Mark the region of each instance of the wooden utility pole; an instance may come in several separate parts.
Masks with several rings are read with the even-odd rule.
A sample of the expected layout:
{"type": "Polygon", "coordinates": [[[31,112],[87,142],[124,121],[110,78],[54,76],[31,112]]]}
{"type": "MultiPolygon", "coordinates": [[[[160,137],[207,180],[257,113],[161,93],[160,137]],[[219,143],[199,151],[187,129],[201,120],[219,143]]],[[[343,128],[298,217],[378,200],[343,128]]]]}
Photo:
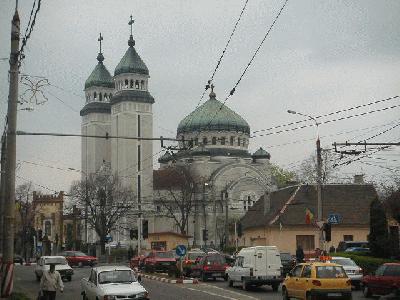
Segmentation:
{"type": "Polygon", "coordinates": [[[6,133],[4,132],[1,139],[1,171],[0,192],[0,253],[3,253],[4,228],[4,209],[5,201],[6,185],[5,174],[6,166],[5,168],[6,160],[6,133]]]}
{"type": "Polygon", "coordinates": [[[20,22],[17,6],[13,17],[11,29],[11,42],[10,65],[9,78],[10,82],[9,87],[8,110],[7,116],[8,120],[7,135],[6,163],[5,184],[6,190],[4,208],[4,228],[3,257],[1,271],[2,271],[1,294],[2,297],[9,297],[13,289],[13,270],[14,266],[13,262],[14,248],[15,214],[15,180],[16,158],[16,136],[17,114],[18,92],[19,62],[19,56],[20,22]]]}
{"type": "MultiPolygon", "coordinates": [[[[322,159],[321,155],[322,149],[321,149],[319,136],[318,135],[316,143],[317,151],[317,221],[321,224],[320,222],[323,222],[323,218],[322,213],[323,213],[322,206],[322,159]]],[[[322,250],[326,250],[322,247],[324,247],[324,241],[323,232],[320,227],[319,234],[319,248],[322,250]]]]}

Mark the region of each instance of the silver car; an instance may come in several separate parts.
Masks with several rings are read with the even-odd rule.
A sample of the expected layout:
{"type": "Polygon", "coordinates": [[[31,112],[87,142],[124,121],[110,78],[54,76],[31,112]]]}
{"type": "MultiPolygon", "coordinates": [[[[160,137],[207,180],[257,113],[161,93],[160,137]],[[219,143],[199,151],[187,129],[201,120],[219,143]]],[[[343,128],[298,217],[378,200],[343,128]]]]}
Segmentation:
{"type": "Polygon", "coordinates": [[[363,275],[362,268],[359,267],[352,259],[344,257],[332,257],[330,261],[329,262],[338,264],[343,266],[347,276],[351,279],[352,285],[357,289],[359,289],[363,275]]]}

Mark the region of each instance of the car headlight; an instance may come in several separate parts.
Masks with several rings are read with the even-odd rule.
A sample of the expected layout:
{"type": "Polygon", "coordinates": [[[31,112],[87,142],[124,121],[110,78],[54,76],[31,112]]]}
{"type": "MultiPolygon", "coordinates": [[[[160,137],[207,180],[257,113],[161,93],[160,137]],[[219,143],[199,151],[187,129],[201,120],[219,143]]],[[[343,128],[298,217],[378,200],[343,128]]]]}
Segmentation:
{"type": "Polygon", "coordinates": [[[142,292],[137,294],[136,297],[137,298],[147,298],[148,296],[148,292],[146,291],[147,292],[142,292]]]}

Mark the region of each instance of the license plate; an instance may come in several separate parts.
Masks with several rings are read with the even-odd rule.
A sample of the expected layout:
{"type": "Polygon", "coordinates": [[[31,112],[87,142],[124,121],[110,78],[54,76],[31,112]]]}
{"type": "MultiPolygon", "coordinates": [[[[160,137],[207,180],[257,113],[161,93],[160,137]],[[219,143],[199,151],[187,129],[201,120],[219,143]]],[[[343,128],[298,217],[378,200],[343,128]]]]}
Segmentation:
{"type": "Polygon", "coordinates": [[[221,273],[212,273],[212,276],[216,277],[217,276],[221,276],[221,273]]]}
{"type": "Polygon", "coordinates": [[[340,297],[343,295],[340,293],[328,293],[328,297],[340,297]]]}

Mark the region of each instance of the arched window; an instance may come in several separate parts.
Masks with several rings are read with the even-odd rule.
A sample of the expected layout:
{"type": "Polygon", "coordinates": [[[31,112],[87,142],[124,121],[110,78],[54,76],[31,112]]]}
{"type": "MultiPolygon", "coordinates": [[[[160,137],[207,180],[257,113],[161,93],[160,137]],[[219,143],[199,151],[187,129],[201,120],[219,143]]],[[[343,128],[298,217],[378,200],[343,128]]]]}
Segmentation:
{"type": "Polygon", "coordinates": [[[48,220],[46,220],[45,223],[45,235],[50,236],[51,236],[51,222],[48,220]]]}
{"type": "Polygon", "coordinates": [[[99,93],[99,101],[102,101],[102,95],[103,94],[99,93]]]}
{"type": "Polygon", "coordinates": [[[241,144],[241,138],[239,136],[238,139],[237,145],[240,146],[241,144]]]}
{"type": "Polygon", "coordinates": [[[132,78],[130,81],[130,88],[133,88],[134,82],[132,78]]]}
{"type": "Polygon", "coordinates": [[[216,145],[216,139],[217,141],[216,137],[213,137],[212,140],[212,145],[216,145]]]}
{"type": "Polygon", "coordinates": [[[104,95],[104,101],[106,101],[107,103],[108,97],[106,93],[104,95]]]}
{"type": "Polygon", "coordinates": [[[139,89],[139,82],[137,79],[135,83],[135,88],[138,89],[139,89]]]}
{"type": "Polygon", "coordinates": [[[141,80],[141,89],[144,90],[145,88],[144,84],[144,80],[141,80]]]}
{"type": "Polygon", "coordinates": [[[203,140],[203,145],[207,145],[208,143],[207,137],[204,137],[203,140]]]}
{"type": "Polygon", "coordinates": [[[225,145],[225,137],[221,137],[220,141],[221,139],[221,145],[225,145]]]}
{"type": "Polygon", "coordinates": [[[95,101],[97,97],[97,94],[98,93],[94,92],[94,97],[93,95],[94,99],[95,101]]]}
{"type": "Polygon", "coordinates": [[[127,78],[125,81],[125,88],[128,88],[129,82],[127,78]]]}
{"type": "Polygon", "coordinates": [[[230,138],[230,145],[233,146],[234,142],[234,138],[232,135],[230,138]]]}

